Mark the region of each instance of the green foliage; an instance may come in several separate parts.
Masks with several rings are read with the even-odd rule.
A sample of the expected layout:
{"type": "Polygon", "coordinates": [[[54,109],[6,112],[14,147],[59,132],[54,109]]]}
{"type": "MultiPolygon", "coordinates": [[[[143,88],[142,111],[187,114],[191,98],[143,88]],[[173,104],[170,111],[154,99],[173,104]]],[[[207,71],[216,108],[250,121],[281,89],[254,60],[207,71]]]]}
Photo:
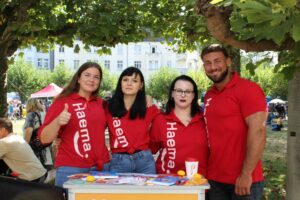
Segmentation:
{"type": "Polygon", "coordinates": [[[179,73],[176,69],[168,67],[162,67],[157,71],[152,74],[149,79],[146,85],[147,89],[147,94],[151,96],[155,99],[160,101],[164,102],[168,99],[168,95],[171,82],[179,75],[179,73]]]}
{"type": "Polygon", "coordinates": [[[51,74],[51,81],[61,87],[67,86],[66,85],[70,80],[73,74],[70,70],[70,69],[65,66],[64,64],[59,64],[61,65],[56,66],[51,74]]]}
{"type": "Polygon", "coordinates": [[[27,100],[30,96],[30,94],[38,90],[43,87],[47,84],[47,77],[46,79],[42,76],[40,75],[45,73],[44,72],[38,71],[36,71],[32,65],[26,63],[21,59],[17,59],[14,63],[14,64],[9,67],[7,79],[8,87],[8,92],[12,92],[14,91],[19,93],[20,97],[23,102],[27,100]]]}
{"type": "Polygon", "coordinates": [[[264,163],[264,176],[268,178],[266,179],[265,183],[264,194],[264,199],[269,200],[274,200],[279,199],[277,200],[283,199],[281,198],[285,196],[285,192],[286,184],[285,185],[286,177],[286,172],[287,168],[286,166],[286,162],[284,162],[280,159],[275,159],[277,160],[265,160],[264,163]]]}
{"type": "Polygon", "coordinates": [[[207,77],[203,69],[201,68],[202,69],[193,70],[189,70],[187,73],[187,75],[191,77],[196,83],[198,88],[199,94],[199,98],[202,93],[207,91],[211,86],[212,82],[207,77]]]}
{"type": "MultiPolygon", "coordinates": [[[[253,42],[260,42],[263,40],[272,40],[278,45],[282,45],[291,41],[300,43],[300,10],[297,6],[297,0],[257,0],[253,1],[237,0],[215,0],[212,2],[219,6],[230,6],[233,11],[230,16],[231,31],[235,34],[238,40],[247,40],[253,42]]],[[[275,71],[284,74],[287,79],[291,79],[293,75],[297,70],[297,66],[299,62],[299,52],[297,57],[294,53],[298,52],[296,44],[296,47],[291,46],[289,51],[284,51],[280,52],[285,59],[280,59],[275,71]]],[[[247,67],[253,75],[255,65],[254,67],[250,62],[247,67]]]]}
{"type": "MultiPolygon", "coordinates": [[[[8,92],[18,92],[20,95],[22,101],[25,102],[29,98],[31,94],[43,88],[49,84],[54,83],[61,87],[66,86],[69,82],[72,77],[74,72],[71,72],[67,66],[61,65],[56,66],[52,72],[48,70],[36,70],[32,65],[28,64],[22,59],[18,58],[14,64],[10,65],[8,72],[8,92]]],[[[113,91],[116,85],[117,80],[117,76],[109,73],[107,69],[103,68],[103,77],[102,84],[100,90],[100,96],[104,96],[107,91],[113,91]]]]}
{"type": "Polygon", "coordinates": [[[296,44],[295,51],[281,51],[279,54],[279,63],[275,66],[274,71],[274,72],[278,72],[284,74],[285,78],[289,80],[292,78],[294,73],[298,71],[299,71],[300,61],[300,51],[299,53],[300,42],[299,42],[296,44]]]}
{"type": "Polygon", "coordinates": [[[201,44],[209,43],[212,39],[208,32],[206,27],[205,20],[201,17],[195,12],[195,0],[179,0],[175,1],[163,0],[148,0],[146,4],[144,13],[146,24],[149,28],[152,35],[150,35],[149,39],[161,38],[161,37],[165,38],[168,44],[177,46],[176,47],[175,51],[182,52],[189,50],[195,49],[201,44]]]}
{"type": "MultiPolygon", "coordinates": [[[[265,180],[264,185],[264,193],[263,200],[280,200],[285,199],[286,195],[286,185],[287,163],[286,155],[287,153],[287,130],[277,131],[276,132],[272,131],[270,126],[267,126],[267,141],[262,161],[263,161],[263,168],[265,180]]],[[[286,122],[284,122],[284,127],[288,126],[286,122]]]]}
{"type": "MultiPolygon", "coordinates": [[[[231,25],[233,31],[239,33],[239,39],[247,39],[252,38],[258,41],[265,39],[276,41],[275,42],[279,45],[286,41],[285,40],[287,35],[291,35],[294,40],[298,42],[300,35],[299,27],[300,15],[300,11],[294,7],[296,5],[296,1],[280,1],[268,0],[246,1],[234,0],[236,1],[231,1],[234,11],[231,16],[231,25]]],[[[222,1],[220,5],[228,5],[228,1],[222,1]]]]}
{"type": "Polygon", "coordinates": [[[110,74],[108,70],[104,67],[102,67],[103,75],[103,77],[100,90],[100,96],[104,96],[106,92],[110,91],[110,92],[114,91],[115,88],[117,83],[118,77],[116,75],[112,74],[110,74]]]}
{"type": "Polygon", "coordinates": [[[285,78],[283,74],[278,73],[274,73],[274,67],[268,65],[264,67],[264,64],[256,64],[252,63],[252,65],[256,66],[255,73],[254,75],[246,69],[244,68],[243,67],[241,75],[246,78],[258,83],[262,88],[266,95],[269,95],[273,97],[277,97],[278,96],[284,99],[287,99],[288,85],[288,80],[286,79],[285,78]]]}
{"type": "MultiPolygon", "coordinates": [[[[143,15],[138,13],[143,7],[145,3],[137,0],[125,1],[104,1],[100,0],[66,1],[59,1],[55,0],[51,1],[45,0],[27,4],[24,1],[19,0],[15,1],[6,1],[2,5],[1,13],[6,11],[5,9],[11,8],[12,14],[20,21],[15,21],[11,28],[15,38],[21,41],[23,45],[33,44],[41,48],[45,48],[47,44],[55,42],[61,44],[72,46],[74,36],[78,37],[88,45],[92,44],[95,46],[111,46],[121,42],[129,42],[143,39],[146,35],[143,26],[139,26],[143,23],[142,19],[143,15]],[[27,12],[18,12],[18,9],[25,9],[28,5],[27,12]]],[[[3,15],[2,22],[4,25],[10,19],[3,15]]]]}

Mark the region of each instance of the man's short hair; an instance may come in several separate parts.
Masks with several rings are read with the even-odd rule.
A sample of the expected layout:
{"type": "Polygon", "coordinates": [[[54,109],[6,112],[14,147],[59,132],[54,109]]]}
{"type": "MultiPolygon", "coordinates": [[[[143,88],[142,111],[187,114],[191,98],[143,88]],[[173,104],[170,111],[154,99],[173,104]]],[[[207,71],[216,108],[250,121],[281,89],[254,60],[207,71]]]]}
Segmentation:
{"type": "Polygon", "coordinates": [[[6,118],[0,118],[0,128],[4,128],[10,133],[14,132],[13,131],[13,126],[11,120],[10,120],[6,118]]]}
{"type": "Polygon", "coordinates": [[[201,54],[201,58],[203,61],[203,57],[207,54],[214,52],[222,52],[226,58],[230,56],[229,55],[226,49],[223,45],[219,44],[212,44],[208,46],[207,46],[202,50],[201,54]]]}

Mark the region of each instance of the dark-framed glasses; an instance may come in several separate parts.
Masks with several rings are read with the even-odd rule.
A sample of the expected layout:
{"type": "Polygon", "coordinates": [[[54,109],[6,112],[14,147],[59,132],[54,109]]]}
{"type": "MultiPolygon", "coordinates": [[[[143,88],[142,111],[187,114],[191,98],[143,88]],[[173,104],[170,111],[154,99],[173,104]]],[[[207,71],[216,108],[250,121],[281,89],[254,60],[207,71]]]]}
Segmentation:
{"type": "Polygon", "coordinates": [[[195,92],[191,90],[174,89],[173,91],[174,91],[177,96],[182,96],[184,94],[186,96],[190,96],[195,92]]]}

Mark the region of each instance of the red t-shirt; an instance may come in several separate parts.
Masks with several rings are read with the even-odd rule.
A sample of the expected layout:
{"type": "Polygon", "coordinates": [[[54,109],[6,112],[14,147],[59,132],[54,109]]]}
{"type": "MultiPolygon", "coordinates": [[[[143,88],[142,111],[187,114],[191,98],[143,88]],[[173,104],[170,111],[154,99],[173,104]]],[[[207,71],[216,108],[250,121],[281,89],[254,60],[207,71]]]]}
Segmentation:
{"type": "Polygon", "coordinates": [[[113,117],[106,108],[106,113],[108,124],[110,140],[110,148],[113,153],[124,152],[132,153],[137,150],[145,150],[149,149],[149,129],[152,122],[155,117],[159,112],[156,106],[152,105],[146,109],[146,114],[144,118],[129,119],[129,112],[121,118],[113,117]]]}
{"type": "MultiPolygon", "coordinates": [[[[234,73],[231,81],[225,86],[223,90],[219,91],[213,86],[206,94],[204,102],[205,108],[204,114],[207,130],[208,140],[210,148],[210,155],[208,165],[208,179],[224,183],[234,184],[241,171],[246,151],[246,144],[248,128],[245,121],[245,118],[252,114],[262,111],[265,112],[267,108],[266,103],[265,96],[261,88],[255,83],[239,77],[237,73],[234,73]]],[[[263,175],[261,162],[260,160],[252,174],[253,182],[257,182],[263,180],[263,175]]]]}
{"type": "Polygon", "coordinates": [[[95,166],[100,170],[103,164],[109,161],[109,156],[107,148],[105,144],[105,137],[104,133],[107,123],[103,106],[103,100],[97,97],[92,97],[89,101],[75,93],[66,98],[59,98],[53,102],[47,113],[43,124],[39,130],[39,137],[44,127],[50,123],[63,111],[65,102],[69,107],[68,112],[71,112],[71,119],[67,125],[61,126],[58,137],[60,137],[61,141],[55,161],[55,167],[63,166],[67,166],[85,168],[95,166]]]}
{"type": "Polygon", "coordinates": [[[157,173],[164,174],[176,174],[178,170],[185,170],[185,160],[188,158],[193,158],[199,161],[198,164],[198,172],[205,176],[206,176],[206,172],[208,155],[208,148],[205,127],[203,118],[202,114],[196,114],[192,119],[190,123],[186,126],[179,120],[173,112],[168,115],[161,114],[156,117],[152,125],[150,135],[150,147],[153,153],[156,153],[159,149],[159,155],[156,161],[156,167],[157,173]]]}

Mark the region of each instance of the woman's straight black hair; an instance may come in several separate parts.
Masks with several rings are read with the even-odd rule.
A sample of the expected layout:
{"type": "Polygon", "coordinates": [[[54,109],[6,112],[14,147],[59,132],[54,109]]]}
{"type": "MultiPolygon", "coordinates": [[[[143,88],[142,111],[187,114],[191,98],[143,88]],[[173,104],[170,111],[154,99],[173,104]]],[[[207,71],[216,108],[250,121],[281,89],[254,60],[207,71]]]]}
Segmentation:
{"type": "Polygon", "coordinates": [[[200,108],[198,104],[198,89],[196,84],[194,80],[190,77],[186,75],[180,75],[173,80],[170,86],[168,97],[168,100],[166,104],[166,109],[165,114],[170,114],[174,108],[175,106],[175,102],[172,96],[172,93],[174,89],[176,82],[180,80],[187,81],[191,83],[192,83],[193,86],[194,98],[191,103],[191,115],[192,117],[196,115],[198,113],[200,113],[200,108]]]}
{"type": "Polygon", "coordinates": [[[142,73],[138,68],[134,67],[127,67],[121,74],[118,80],[117,86],[114,94],[110,100],[108,102],[108,109],[112,116],[120,118],[126,115],[128,111],[126,110],[123,99],[124,95],[122,91],[121,84],[122,80],[124,76],[139,76],[143,85],[142,89],[139,90],[136,97],[134,102],[130,110],[130,113],[129,118],[132,119],[140,118],[144,118],[146,114],[146,104],[145,85],[144,78],[142,73]]]}

